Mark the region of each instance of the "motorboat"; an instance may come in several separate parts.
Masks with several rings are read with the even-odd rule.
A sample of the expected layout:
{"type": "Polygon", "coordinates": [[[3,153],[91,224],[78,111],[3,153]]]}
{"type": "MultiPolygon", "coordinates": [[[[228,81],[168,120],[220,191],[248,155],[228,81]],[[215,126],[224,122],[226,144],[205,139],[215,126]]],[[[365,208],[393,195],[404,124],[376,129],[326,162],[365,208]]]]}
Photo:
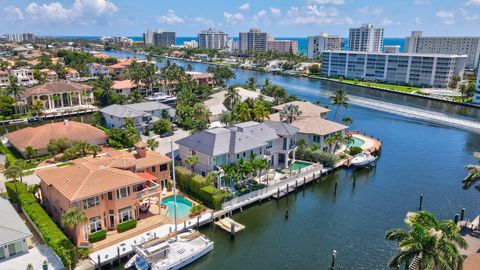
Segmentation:
{"type": "Polygon", "coordinates": [[[210,252],[214,247],[214,243],[205,236],[197,231],[189,230],[189,231],[175,235],[167,239],[155,238],[142,244],[133,247],[135,254],[126,264],[124,268],[133,268],[139,270],[155,270],[180,269],[186,266],[210,252]]]}
{"type": "Polygon", "coordinates": [[[363,152],[359,154],[358,154],[350,161],[350,165],[360,167],[369,165],[375,161],[377,157],[376,157],[371,154],[367,152],[363,152]]]}

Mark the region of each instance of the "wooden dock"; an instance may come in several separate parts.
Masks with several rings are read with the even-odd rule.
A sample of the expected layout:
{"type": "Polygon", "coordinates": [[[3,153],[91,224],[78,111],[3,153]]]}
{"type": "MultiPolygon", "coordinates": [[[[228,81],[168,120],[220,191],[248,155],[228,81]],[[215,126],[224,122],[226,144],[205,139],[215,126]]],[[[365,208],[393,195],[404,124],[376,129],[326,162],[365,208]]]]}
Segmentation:
{"type": "MultiPolygon", "coordinates": [[[[291,192],[295,191],[296,187],[292,185],[293,186],[290,186],[287,184],[288,185],[284,188],[279,188],[277,189],[277,193],[274,193],[272,196],[273,198],[278,200],[279,199],[287,195],[291,192]]],[[[304,183],[300,183],[301,185],[304,183]]]]}
{"type": "Polygon", "coordinates": [[[234,234],[246,228],[245,227],[245,226],[237,222],[230,218],[226,217],[224,218],[219,220],[215,222],[215,224],[226,231],[234,234]]]}

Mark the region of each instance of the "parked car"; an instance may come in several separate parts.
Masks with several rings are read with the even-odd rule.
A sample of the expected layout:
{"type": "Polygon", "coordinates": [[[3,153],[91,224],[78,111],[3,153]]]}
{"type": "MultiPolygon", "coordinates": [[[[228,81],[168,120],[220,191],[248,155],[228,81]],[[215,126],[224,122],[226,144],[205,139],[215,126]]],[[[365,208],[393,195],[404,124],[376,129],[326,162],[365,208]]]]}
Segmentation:
{"type": "Polygon", "coordinates": [[[166,132],[160,135],[161,138],[163,138],[171,136],[174,134],[173,131],[170,131],[166,132]]]}
{"type": "Polygon", "coordinates": [[[174,131],[178,130],[178,126],[176,124],[172,124],[172,130],[174,131]]]}

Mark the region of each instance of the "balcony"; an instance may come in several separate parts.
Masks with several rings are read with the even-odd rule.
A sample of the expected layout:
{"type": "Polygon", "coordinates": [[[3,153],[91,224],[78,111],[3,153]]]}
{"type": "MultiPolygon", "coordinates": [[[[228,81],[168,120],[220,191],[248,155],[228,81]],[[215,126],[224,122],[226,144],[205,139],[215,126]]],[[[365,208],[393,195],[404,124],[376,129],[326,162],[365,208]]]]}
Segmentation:
{"type": "Polygon", "coordinates": [[[161,191],[161,186],[153,182],[146,182],[144,185],[143,189],[139,190],[136,192],[135,193],[135,199],[139,200],[143,200],[144,198],[149,197],[154,195],[158,195],[161,191]]]}

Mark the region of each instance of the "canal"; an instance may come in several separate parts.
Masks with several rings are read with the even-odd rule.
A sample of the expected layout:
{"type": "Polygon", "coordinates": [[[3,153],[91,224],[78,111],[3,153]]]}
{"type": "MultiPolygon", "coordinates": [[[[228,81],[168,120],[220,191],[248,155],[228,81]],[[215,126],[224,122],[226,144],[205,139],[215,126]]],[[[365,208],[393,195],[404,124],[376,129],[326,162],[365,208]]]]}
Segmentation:
{"type": "MultiPolygon", "coordinates": [[[[480,214],[480,193],[473,189],[464,191],[461,187],[461,180],[465,175],[464,165],[476,162],[473,156],[474,151],[480,151],[480,134],[469,131],[358,106],[352,105],[340,111],[340,119],[346,115],[354,119],[350,129],[362,131],[380,138],[383,144],[381,157],[374,168],[357,171],[341,170],[279,201],[268,201],[250,207],[234,215],[235,220],[246,226],[245,230],[238,234],[233,242],[222,229],[207,226],[201,230],[216,243],[214,251],[189,267],[196,270],[211,269],[329,269],[332,250],[337,250],[337,269],[387,269],[388,260],[395,252],[395,245],[384,240],[386,230],[396,227],[402,227],[405,214],[418,208],[420,194],[424,194],[424,208],[441,218],[452,218],[465,206],[468,219],[480,214]],[[338,182],[337,196],[333,196],[334,182],[338,182]],[[289,209],[289,220],[284,219],[284,211],[289,209]],[[356,185],[351,184],[356,176],[356,185]]],[[[244,82],[250,77],[255,77],[260,84],[266,78],[304,99],[329,105],[328,96],[339,84],[303,78],[287,77],[237,69],[235,82],[244,82]]],[[[343,88],[351,95],[357,94],[362,97],[394,101],[414,107],[419,107],[423,104],[417,100],[412,101],[402,96],[389,96],[349,86],[343,88]]],[[[430,109],[478,120],[480,116],[475,110],[463,109],[454,105],[437,104],[429,102],[430,109]]],[[[206,64],[192,64],[196,71],[205,71],[206,64]]]]}

